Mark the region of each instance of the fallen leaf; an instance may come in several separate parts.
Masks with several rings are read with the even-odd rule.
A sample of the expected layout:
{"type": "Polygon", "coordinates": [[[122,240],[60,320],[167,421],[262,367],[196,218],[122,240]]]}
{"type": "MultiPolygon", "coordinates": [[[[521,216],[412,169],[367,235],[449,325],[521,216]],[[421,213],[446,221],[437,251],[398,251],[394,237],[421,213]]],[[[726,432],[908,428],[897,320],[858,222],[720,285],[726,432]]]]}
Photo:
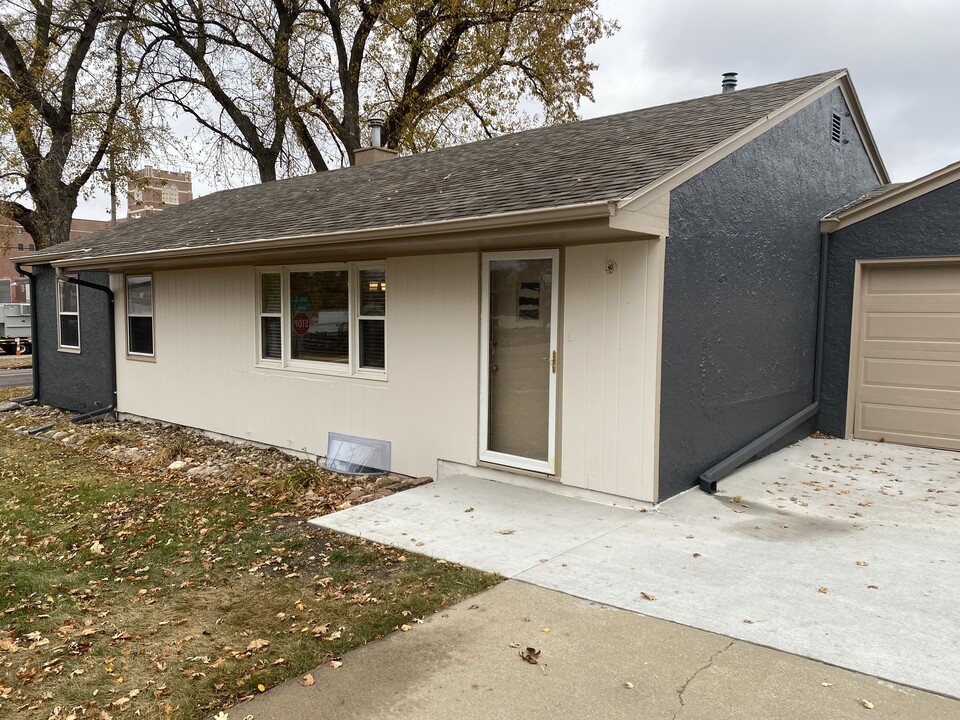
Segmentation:
{"type": "Polygon", "coordinates": [[[412,626],[405,624],[404,624],[399,627],[400,632],[406,632],[410,630],[412,626]]]}
{"type": "Polygon", "coordinates": [[[872,589],[877,590],[880,588],[876,585],[874,585],[872,584],[867,586],[868,589],[872,589]]]}
{"type": "Polygon", "coordinates": [[[261,693],[266,691],[266,688],[264,684],[259,684],[258,683],[257,688],[261,693]]]}
{"type": "Polygon", "coordinates": [[[634,687],[633,683],[628,681],[624,683],[624,687],[627,689],[633,689],[634,687]]]}
{"type": "Polygon", "coordinates": [[[504,535],[510,535],[515,533],[516,531],[513,529],[503,529],[498,531],[499,534],[504,535]]]}
{"type": "Polygon", "coordinates": [[[338,630],[323,638],[327,641],[333,641],[341,638],[342,634],[342,630],[338,630]]]}
{"type": "Polygon", "coordinates": [[[828,591],[826,587],[821,586],[821,587],[818,588],[818,592],[823,594],[827,594],[828,591]]]}
{"type": "Polygon", "coordinates": [[[464,510],[465,513],[469,513],[474,512],[474,508],[471,506],[464,510]]]}
{"type": "Polygon", "coordinates": [[[754,621],[750,619],[745,619],[742,621],[746,624],[754,624],[754,621]]]}
{"type": "Polygon", "coordinates": [[[656,596],[654,594],[646,592],[647,591],[641,591],[641,596],[645,599],[649,601],[653,601],[656,600],[656,596]]]}
{"type": "Polygon", "coordinates": [[[509,647],[516,649],[520,648],[521,647],[520,643],[516,642],[512,642],[514,643],[510,643],[509,647]]]}
{"type": "Polygon", "coordinates": [[[89,549],[91,553],[98,555],[102,555],[104,551],[104,547],[99,541],[95,540],[91,545],[89,549]]]}
{"type": "Polygon", "coordinates": [[[821,683],[822,686],[827,687],[831,687],[835,684],[824,681],[824,682],[821,683]]]}
{"type": "Polygon", "coordinates": [[[331,660],[330,663],[329,663],[331,667],[335,669],[340,668],[343,664],[343,662],[338,660],[331,660]]]}
{"type": "Polygon", "coordinates": [[[868,566],[868,562],[864,561],[857,561],[856,564],[857,566],[864,567],[868,566]]]}
{"type": "Polygon", "coordinates": [[[874,709],[874,707],[873,703],[868,700],[864,699],[859,699],[863,706],[867,709],[874,709]]]}
{"type": "Polygon", "coordinates": [[[248,652],[255,652],[264,648],[270,645],[269,641],[262,639],[255,639],[248,644],[247,649],[248,652]]]}
{"type": "Polygon", "coordinates": [[[542,630],[543,633],[548,633],[552,630],[548,627],[543,627],[542,630]]]}
{"type": "Polygon", "coordinates": [[[701,553],[697,552],[692,553],[692,557],[697,558],[701,557],[701,553]]]}
{"type": "Polygon", "coordinates": [[[299,680],[300,687],[308,687],[314,685],[315,681],[313,675],[310,673],[308,673],[299,680]]]}
{"type": "Polygon", "coordinates": [[[532,647],[527,647],[526,649],[519,652],[520,657],[527,662],[531,664],[538,664],[539,662],[540,650],[532,647]]]}

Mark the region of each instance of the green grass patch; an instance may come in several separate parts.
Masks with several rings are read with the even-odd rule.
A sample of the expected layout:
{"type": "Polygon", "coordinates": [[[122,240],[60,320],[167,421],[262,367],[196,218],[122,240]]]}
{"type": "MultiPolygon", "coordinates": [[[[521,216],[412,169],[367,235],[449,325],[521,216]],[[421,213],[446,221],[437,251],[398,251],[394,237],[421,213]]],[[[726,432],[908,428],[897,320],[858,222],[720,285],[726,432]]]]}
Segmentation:
{"type": "MultiPolygon", "coordinates": [[[[63,717],[125,716],[168,719],[205,717],[309,669],[496,583],[496,577],[314,528],[290,513],[294,505],[285,499],[296,487],[318,487],[324,479],[305,465],[302,476],[284,483],[249,482],[250,478],[196,478],[140,469],[121,469],[87,451],[0,430],[0,673],[0,718],[50,718],[58,706],[63,717]]],[[[172,460],[191,451],[175,437],[162,451],[172,460]]],[[[107,430],[87,446],[120,441],[107,430]]]]}

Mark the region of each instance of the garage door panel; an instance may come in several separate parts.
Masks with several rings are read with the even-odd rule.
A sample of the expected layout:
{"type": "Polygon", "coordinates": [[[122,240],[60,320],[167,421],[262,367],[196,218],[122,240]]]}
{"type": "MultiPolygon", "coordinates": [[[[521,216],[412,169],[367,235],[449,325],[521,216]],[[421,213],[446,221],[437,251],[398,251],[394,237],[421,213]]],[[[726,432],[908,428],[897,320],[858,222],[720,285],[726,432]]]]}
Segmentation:
{"type": "Polygon", "coordinates": [[[868,312],[865,316],[863,340],[902,340],[928,342],[951,342],[960,348],[960,313],[880,313],[868,312]]]}
{"type": "Polygon", "coordinates": [[[941,265],[919,264],[912,266],[891,266],[885,267],[877,266],[871,269],[865,284],[866,294],[906,294],[917,293],[960,294],[960,276],[955,265],[941,265]]]}
{"type": "Polygon", "coordinates": [[[955,411],[923,407],[907,407],[866,402],[861,404],[861,419],[858,436],[864,439],[881,440],[941,448],[960,450],[960,411],[955,411]]]}
{"type": "Polygon", "coordinates": [[[853,435],[861,438],[960,450],[960,263],[942,265],[924,264],[909,266],[878,265],[864,269],[860,307],[858,349],[859,356],[855,365],[853,435]]]}
{"type": "Polygon", "coordinates": [[[960,312],[960,295],[926,294],[915,294],[868,296],[864,296],[862,308],[867,312],[943,312],[956,313],[960,312]]]}
{"type": "Polygon", "coordinates": [[[874,358],[864,358],[861,374],[864,387],[881,385],[885,386],[929,388],[935,392],[945,390],[960,391],[960,358],[953,362],[931,361],[894,358],[874,358]]]}
{"type": "Polygon", "coordinates": [[[864,343],[864,349],[863,356],[869,358],[903,359],[907,360],[956,362],[960,362],[960,347],[955,343],[910,343],[899,341],[873,341],[868,344],[864,343]]]}

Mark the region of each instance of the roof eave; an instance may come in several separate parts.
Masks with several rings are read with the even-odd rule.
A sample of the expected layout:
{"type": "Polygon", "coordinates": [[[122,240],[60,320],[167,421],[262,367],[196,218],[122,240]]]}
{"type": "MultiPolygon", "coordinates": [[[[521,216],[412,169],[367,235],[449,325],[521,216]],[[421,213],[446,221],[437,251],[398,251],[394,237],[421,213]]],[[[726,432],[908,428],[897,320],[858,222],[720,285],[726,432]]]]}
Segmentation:
{"type": "Polygon", "coordinates": [[[872,199],[857,205],[845,211],[838,211],[821,218],[821,232],[834,232],[897,206],[957,181],[960,181],[960,160],[872,199]]]}
{"type": "Polygon", "coordinates": [[[49,264],[74,270],[99,270],[137,263],[148,263],[154,260],[194,259],[222,254],[252,253],[264,250],[278,250],[345,245],[376,240],[402,240],[406,238],[430,236],[438,238],[437,247],[441,248],[443,237],[479,231],[489,231],[550,223],[603,219],[608,219],[617,213],[617,200],[603,200],[593,202],[531,210],[518,211],[432,222],[327,233],[268,237],[245,241],[166,249],[150,250],[86,258],[73,254],[54,259],[49,264]]]}

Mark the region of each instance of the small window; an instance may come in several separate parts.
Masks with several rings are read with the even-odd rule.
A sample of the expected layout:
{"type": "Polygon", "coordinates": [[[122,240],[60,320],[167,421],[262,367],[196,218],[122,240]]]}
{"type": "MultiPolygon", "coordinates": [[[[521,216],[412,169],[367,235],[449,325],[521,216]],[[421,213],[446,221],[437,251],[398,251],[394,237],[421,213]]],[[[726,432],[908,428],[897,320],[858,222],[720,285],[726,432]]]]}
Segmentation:
{"type": "Polygon", "coordinates": [[[260,360],[277,361],[282,360],[282,293],[281,274],[277,272],[261,272],[260,277],[260,360]]]}
{"type": "Polygon", "coordinates": [[[153,356],[154,351],[153,305],[152,275],[144,276],[127,276],[126,281],[126,295],[128,350],[129,354],[153,356]]]}
{"type": "Polygon", "coordinates": [[[840,145],[842,140],[842,119],[840,115],[836,113],[832,113],[831,126],[831,139],[834,144],[840,145]]]}
{"type": "Polygon", "coordinates": [[[35,245],[30,243],[28,247],[29,251],[34,251],[35,249],[35,245]]]}
{"type": "Polygon", "coordinates": [[[23,251],[24,249],[24,244],[22,243],[18,243],[18,251],[23,251]]]}
{"type": "Polygon", "coordinates": [[[58,341],[58,349],[78,351],[80,347],[79,306],[79,287],[75,284],[57,279],[58,341]]]}
{"type": "Polygon", "coordinates": [[[357,317],[358,327],[357,335],[359,344],[359,368],[385,370],[385,327],[386,305],[386,285],[385,270],[381,268],[359,270],[358,290],[359,294],[357,317]]]}

